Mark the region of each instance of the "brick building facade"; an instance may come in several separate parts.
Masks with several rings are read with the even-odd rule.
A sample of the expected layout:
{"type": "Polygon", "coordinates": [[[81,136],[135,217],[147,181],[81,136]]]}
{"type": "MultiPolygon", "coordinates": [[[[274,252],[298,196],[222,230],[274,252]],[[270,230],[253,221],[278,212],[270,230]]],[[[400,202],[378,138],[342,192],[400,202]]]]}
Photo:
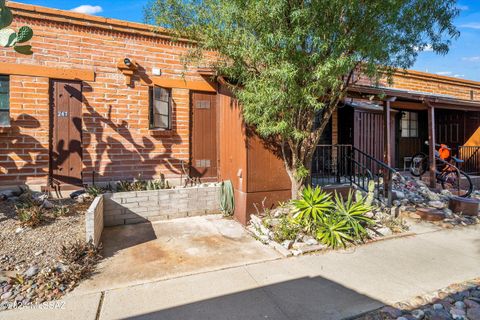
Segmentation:
{"type": "MultiPolygon", "coordinates": [[[[200,66],[185,67],[181,60],[192,45],[189,41],[173,41],[162,30],[154,32],[151,26],[10,2],[9,6],[14,14],[14,28],[26,24],[34,29],[34,37],[31,42],[35,53],[31,56],[22,56],[7,48],[0,50],[0,76],[8,85],[8,121],[0,117],[0,173],[0,187],[25,184],[37,188],[48,185],[53,171],[63,169],[52,168],[52,161],[64,154],[76,154],[80,162],[70,167],[81,174],[80,183],[117,181],[141,176],[145,179],[157,179],[163,174],[174,184],[181,184],[184,171],[181,165],[213,168],[218,172],[211,175],[212,179],[231,179],[235,186],[238,210],[242,211],[240,219],[244,223],[253,208],[252,204],[270,196],[271,203],[288,197],[290,185],[281,160],[273,156],[255,138],[250,146],[238,107],[219,84],[211,82],[200,66]],[[75,143],[55,140],[56,135],[64,135],[67,129],[57,117],[67,116],[68,112],[55,110],[56,99],[64,99],[64,94],[73,99],[78,95],[80,115],[71,120],[68,137],[78,131],[79,137],[75,143]],[[166,89],[170,98],[168,125],[164,128],[152,128],[152,104],[155,86],[166,89]],[[211,108],[215,111],[208,118],[201,116],[198,121],[205,121],[199,130],[193,110],[211,108]],[[71,92],[58,93],[57,86],[67,86],[71,92]],[[132,71],[124,62],[127,57],[136,67],[132,71]],[[196,130],[207,137],[203,140],[193,137],[196,130]],[[202,152],[217,153],[210,159],[205,158],[202,152]],[[204,145],[216,145],[213,150],[203,150],[204,145]],[[199,99],[193,108],[195,93],[199,99]],[[195,153],[202,154],[194,160],[195,153]]],[[[476,82],[413,71],[396,73],[392,91],[416,96],[392,102],[392,108],[423,108],[422,95],[433,100],[448,94],[448,101],[457,99],[462,106],[475,111],[480,101],[480,83],[476,82]]],[[[332,123],[332,143],[336,144],[343,121],[335,112],[332,123]]],[[[372,94],[367,81],[360,81],[357,93],[372,94]]]]}

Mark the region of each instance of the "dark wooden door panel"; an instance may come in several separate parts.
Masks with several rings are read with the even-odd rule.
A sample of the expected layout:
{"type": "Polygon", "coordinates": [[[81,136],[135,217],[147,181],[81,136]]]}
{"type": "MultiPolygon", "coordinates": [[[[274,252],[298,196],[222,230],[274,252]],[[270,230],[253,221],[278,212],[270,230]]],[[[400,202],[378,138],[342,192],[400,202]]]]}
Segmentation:
{"type": "Polygon", "coordinates": [[[194,92],[191,97],[192,119],[192,144],[191,148],[192,152],[191,175],[195,177],[212,179],[217,177],[217,119],[216,94],[194,92]]]}
{"type": "Polygon", "coordinates": [[[55,183],[77,185],[82,185],[82,147],[81,143],[82,121],[82,87],[80,82],[57,80],[51,80],[51,148],[50,152],[51,166],[51,177],[55,183]]]}

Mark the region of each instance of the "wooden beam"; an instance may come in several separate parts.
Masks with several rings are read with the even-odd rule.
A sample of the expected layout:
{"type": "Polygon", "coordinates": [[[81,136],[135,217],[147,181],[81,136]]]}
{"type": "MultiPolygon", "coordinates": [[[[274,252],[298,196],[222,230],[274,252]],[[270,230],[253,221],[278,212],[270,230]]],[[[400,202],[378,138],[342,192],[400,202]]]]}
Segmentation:
{"type": "Polygon", "coordinates": [[[436,188],[436,170],[435,149],[436,145],[435,136],[435,108],[426,101],[428,109],[428,133],[429,151],[429,155],[430,163],[429,167],[430,187],[432,188],[436,188]]]}
{"type": "Polygon", "coordinates": [[[427,108],[423,103],[419,102],[398,101],[395,101],[391,103],[391,107],[393,108],[405,110],[427,110],[427,108]]]}
{"type": "Polygon", "coordinates": [[[30,76],[51,78],[69,80],[95,81],[95,74],[93,70],[89,70],[70,68],[67,69],[63,68],[50,67],[35,65],[24,64],[8,63],[0,63],[0,74],[11,75],[30,76]]]}
{"type": "Polygon", "coordinates": [[[151,84],[168,88],[182,88],[192,90],[208,92],[218,92],[215,84],[210,82],[206,80],[202,81],[189,81],[181,79],[170,79],[163,77],[151,77],[151,84]]]}

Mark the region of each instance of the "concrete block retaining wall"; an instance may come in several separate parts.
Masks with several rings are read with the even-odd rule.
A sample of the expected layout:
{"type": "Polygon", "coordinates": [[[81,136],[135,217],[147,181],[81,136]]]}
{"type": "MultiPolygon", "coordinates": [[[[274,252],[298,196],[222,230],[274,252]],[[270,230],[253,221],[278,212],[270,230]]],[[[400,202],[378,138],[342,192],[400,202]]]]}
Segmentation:
{"type": "Polygon", "coordinates": [[[141,191],[104,194],[104,222],[105,226],[112,226],[170,219],[202,215],[207,214],[218,213],[220,206],[220,189],[219,185],[208,185],[195,187],[148,191],[141,191]]]}
{"type": "Polygon", "coordinates": [[[104,227],[104,197],[101,195],[97,196],[87,211],[86,216],[86,238],[87,242],[92,241],[95,246],[98,246],[104,227]]]}

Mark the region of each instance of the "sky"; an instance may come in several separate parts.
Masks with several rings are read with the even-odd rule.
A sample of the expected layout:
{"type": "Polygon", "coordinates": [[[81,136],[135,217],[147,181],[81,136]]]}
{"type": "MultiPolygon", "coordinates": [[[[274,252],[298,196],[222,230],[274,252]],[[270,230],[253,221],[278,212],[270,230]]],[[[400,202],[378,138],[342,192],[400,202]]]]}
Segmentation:
{"type": "MultiPolygon", "coordinates": [[[[460,15],[455,22],[461,34],[459,39],[455,40],[452,45],[448,54],[444,56],[438,55],[433,52],[427,51],[420,54],[415,64],[411,69],[448,76],[480,81],[480,0],[458,0],[458,6],[461,11],[460,15]]],[[[20,2],[67,10],[73,10],[79,12],[137,22],[143,22],[143,9],[148,0],[86,0],[82,1],[74,0],[67,1],[63,0],[16,0],[20,2]]]]}

